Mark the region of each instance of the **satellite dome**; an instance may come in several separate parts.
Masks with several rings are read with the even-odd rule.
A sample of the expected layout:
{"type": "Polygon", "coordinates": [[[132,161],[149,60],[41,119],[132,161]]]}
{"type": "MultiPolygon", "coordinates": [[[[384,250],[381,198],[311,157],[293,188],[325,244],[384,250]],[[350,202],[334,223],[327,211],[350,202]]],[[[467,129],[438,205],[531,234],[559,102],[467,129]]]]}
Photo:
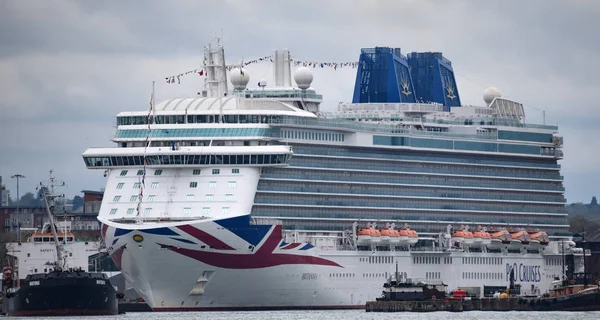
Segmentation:
{"type": "Polygon", "coordinates": [[[237,68],[233,68],[230,73],[230,80],[235,90],[242,90],[246,89],[246,87],[250,79],[249,80],[250,74],[249,76],[248,72],[243,69],[237,68]]]}
{"type": "Polygon", "coordinates": [[[494,98],[498,98],[502,96],[501,95],[498,89],[494,87],[488,87],[484,92],[483,94],[483,98],[486,104],[486,105],[490,105],[494,98]]]}
{"type": "Polygon", "coordinates": [[[309,68],[305,67],[301,67],[297,69],[296,70],[294,74],[294,80],[299,88],[305,90],[309,88],[313,80],[313,74],[311,70],[309,68]]]}

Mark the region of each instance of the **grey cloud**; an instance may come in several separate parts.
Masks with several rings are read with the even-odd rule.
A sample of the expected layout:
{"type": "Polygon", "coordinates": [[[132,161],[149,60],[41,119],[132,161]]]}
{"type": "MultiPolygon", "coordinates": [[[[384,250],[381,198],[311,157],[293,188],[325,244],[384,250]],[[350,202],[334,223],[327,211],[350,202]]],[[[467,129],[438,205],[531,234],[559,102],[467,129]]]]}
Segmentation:
{"type": "MultiPolygon", "coordinates": [[[[0,87],[4,96],[0,100],[0,136],[10,138],[0,141],[0,174],[6,176],[31,167],[31,177],[45,178],[46,171],[52,166],[70,182],[69,191],[74,194],[85,188],[101,188],[104,182],[100,173],[85,169],[80,154],[86,146],[109,146],[114,116],[121,111],[146,109],[152,80],[156,80],[158,99],[194,94],[201,84],[199,77],[186,79],[178,86],[163,84],[163,77],[199,67],[205,44],[222,28],[228,61],[235,62],[269,54],[273,48],[289,48],[293,56],[301,59],[347,61],[357,60],[361,47],[382,46],[402,47],[403,51],[441,51],[452,61],[457,72],[463,102],[480,104],[483,87],[494,84],[508,97],[526,103],[529,119],[541,119],[540,112],[532,108],[547,110],[548,123],[559,122],[567,144],[563,169],[569,200],[586,200],[599,192],[597,170],[591,170],[600,148],[600,141],[572,142],[585,138],[578,129],[583,127],[589,135],[600,136],[600,114],[597,110],[595,93],[600,85],[600,43],[596,34],[599,29],[600,3],[592,1],[312,1],[290,2],[266,1],[20,1],[0,1],[0,87]],[[577,157],[586,147],[587,157],[577,157]]],[[[338,100],[350,101],[355,74],[323,70],[315,75],[315,88],[326,96],[325,108],[331,109],[338,100]]],[[[270,75],[266,66],[252,66],[253,79],[270,75]]]]}

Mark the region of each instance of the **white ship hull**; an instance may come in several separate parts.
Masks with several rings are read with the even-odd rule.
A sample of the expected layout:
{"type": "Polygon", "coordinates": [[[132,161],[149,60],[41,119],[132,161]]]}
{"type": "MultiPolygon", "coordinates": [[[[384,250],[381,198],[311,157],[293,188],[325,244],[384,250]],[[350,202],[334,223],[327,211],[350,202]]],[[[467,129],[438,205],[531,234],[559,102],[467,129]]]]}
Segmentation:
{"type": "Polygon", "coordinates": [[[522,284],[522,293],[542,293],[547,291],[554,276],[560,273],[557,267],[553,269],[544,266],[544,256],[540,254],[505,254],[428,251],[356,251],[322,250],[309,244],[284,243],[281,237],[281,226],[245,226],[239,222],[249,219],[240,217],[231,219],[197,221],[191,224],[177,223],[130,225],[104,221],[103,233],[110,253],[126,278],[154,310],[204,310],[314,308],[362,308],[367,301],[380,296],[383,283],[393,274],[397,261],[400,271],[410,277],[447,283],[450,290],[460,287],[507,286],[510,266],[515,266],[516,282],[522,284]],[[243,235],[247,229],[263,229],[254,235],[243,235]],[[140,242],[133,241],[134,235],[141,235],[144,239],[140,242]],[[231,227],[232,232],[222,226],[231,227]]]}

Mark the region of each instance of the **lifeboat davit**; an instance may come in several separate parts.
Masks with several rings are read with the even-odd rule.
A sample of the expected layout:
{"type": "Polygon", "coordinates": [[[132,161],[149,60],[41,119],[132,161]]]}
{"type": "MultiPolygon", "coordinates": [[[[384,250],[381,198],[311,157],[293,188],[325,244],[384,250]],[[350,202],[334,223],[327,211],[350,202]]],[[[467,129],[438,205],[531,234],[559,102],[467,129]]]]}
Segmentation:
{"type": "Polygon", "coordinates": [[[488,248],[492,249],[496,249],[501,248],[505,245],[510,245],[512,241],[512,237],[510,233],[505,229],[500,229],[502,230],[492,231],[490,245],[489,243],[488,248]]]}
{"type": "Polygon", "coordinates": [[[412,245],[417,243],[418,241],[418,235],[416,231],[412,230],[407,226],[404,226],[399,232],[399,244],[402,245],[412,245]]]}
{"type": "Polygon", "coordinates": [[[491,242],[491,235],[487,232],[481,228],[477,228],[479,229],[473,233],[473,242],[474,246],[487,246],[492,243],[491,242]]]}
{"type": "Polygon", "coordinates": [[[358,241],[357,239],[358,245],[362,246],[369,245],[371,242],[371,229],[369,228],[363,228],[358,230],[357,235],[358,241]]]}

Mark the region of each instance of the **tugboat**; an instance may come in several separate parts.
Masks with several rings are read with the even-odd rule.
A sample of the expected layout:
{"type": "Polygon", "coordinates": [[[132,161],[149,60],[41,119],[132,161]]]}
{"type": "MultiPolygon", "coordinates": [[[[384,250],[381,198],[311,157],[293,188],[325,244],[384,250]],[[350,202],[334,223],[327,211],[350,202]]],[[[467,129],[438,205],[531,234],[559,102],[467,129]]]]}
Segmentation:
{"type": "MultiPolygon", "coordinates": [[[[93,315],[118,315],[118,301],[117,292],[106,275],[101,273],[91,273],[78,269],[69,268],[66,264],[66,256],[63,251],[63,245],[66,240],[64,236],[59,239],[54,221],[52,212],[54,208],[54,199],[61,196],[54,196],[54,179],[50,170],[50,190],[40,182],[39,192],[44,201],[48,215],[57,255],[54,267],[49,273],[28,274],[19,288],[15,288],[12,281],[5,281],[4,285],[2,312],[9,316],[70,316],[93,315]]],[[[12,269],[4,268],[5,275],[12,274],[12,269]]]]}
{"type": "Polygon", "coordinates": [[[446,296],[447,285],[442,282],[437,283],[427,282],[416,279],[412,279],[401,276],[398,270],[398,265],[396,262],[396,270],[394,278],[390,277],[386,283],[384,283],[384,289],[380,298],[376,298],[376,301],[421,301],[444,300],[446,296]]]}

